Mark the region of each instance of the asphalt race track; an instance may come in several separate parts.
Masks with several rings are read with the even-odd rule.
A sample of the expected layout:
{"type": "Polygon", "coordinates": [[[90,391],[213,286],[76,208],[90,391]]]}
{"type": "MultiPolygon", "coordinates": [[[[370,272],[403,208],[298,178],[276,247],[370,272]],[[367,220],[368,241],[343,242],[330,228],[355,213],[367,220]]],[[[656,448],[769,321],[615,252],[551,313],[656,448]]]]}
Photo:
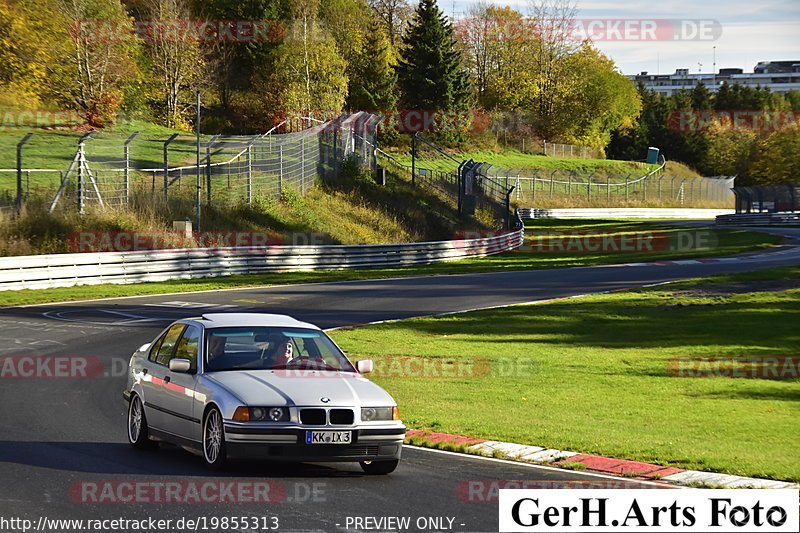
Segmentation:
{"type": "MultiPolygon", "coordinates": [[[[267,287],[93,301],[0,309],[0,356],[79,356],[100,358],[103,367],[89,378],[5,378],[0,383],[0,517],[29,519],[36,525],[39,519],[173,519],[207,517],[270,517],[253,531],[272,530],[276,516],[279,531],[319,531],[366,530],[371,523],[354,523],[356,517],[410,517],[409,530],[497,531],[497,503],[482,501],[497,494],[466,487],[494,487],[492,480],[525,480],[533,487],[654,487],[630,480],[406,447],[400,467],[392,476],[364,476],[358,464],[235,464],[222,474],[206,471],[201,459],[178,448],[163,445],[158,452],[138,452],[128,447],[125,435],[125,406],[121,396],[128,357],[138,346],[149,341],[172,320],[205,312],[252,311],[285,313],[327,328],[621,289],[688,278],[800,264],[800,246],[792,242],[775,251],[727,259],[527,271],[267,287]],[[221,503],[192,503],[187,487],[216,487],[233,482],[246,489],[221,503]],[[183,498],[173,503],[152,495],[165,482],[180,482],[183,498]],[[248,502],[250,488],[267,483],[273,502],[248,502]],[[137,483],[142,492],[137,494],[115,482],[137,483]]],[[[765,229],[789,237],[800,237],[800,229],[765,229]]]]}

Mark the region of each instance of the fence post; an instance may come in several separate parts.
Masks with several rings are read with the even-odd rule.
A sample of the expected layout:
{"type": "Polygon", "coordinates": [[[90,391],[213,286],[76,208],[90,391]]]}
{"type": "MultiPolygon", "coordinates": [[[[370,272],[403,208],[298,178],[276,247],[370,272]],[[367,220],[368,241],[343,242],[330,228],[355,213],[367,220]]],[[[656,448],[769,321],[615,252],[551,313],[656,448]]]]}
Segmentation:
{"type": "Polygon", "coordinates": [[[206,198],[207,206],[210,208],[212,204],[211,175],[211,153],[210,155],[212,141],[209,141],[206,145],[206,198]]]}
{"type": "Polygon", "coordinates": [[[23,190],[22,167],[22,146],[32,137],[33,133],[27,133],[17,145],[16,153],[17,173],[17,193],[16,204],[17,212],[20,213],[22,209],[24,192],[23,190]]]}
{"type": "Polygon", "coordinates": [[[306,191],[305,174],[305,135],[301,139],[301,168],[300,166],[301,172],[301,195],[304,196],[306,191]]]}
{"type": "Polygon", "coordinates": [[[647,200],[647,190],[649,179],[645,178],[642,183],[643,189],[643,199],[645,203],[647,200]]]}
{"type": "Polygon", "coordinates": [[[626,205],[627,205],[629,194],[629,179],[630,175],[626,175],[625,180],[625,195],[626,205]]]}
{"type": "Polygon", "coordinates": [[[252,204],[252,144],[249,144],[247,148],[247,201],[248,205],[252,204]]]}
{"type": "Polygon", "coordinates": [[[129,206],[130,196],[129,174],[130,166],[130,160],[129,145],[140,132],[135,132],[129,136],[124,143],[124,164],[125,162],[123,178],[124,184],[123,183],[124,191],[124,204],[127,208],[129,206]]]}
{"type": "Polygon", "coordinates": [[[658,178],[658,200],[661,201],[662,195],[662,180],[660,176],[658,178]]]}
{"type": "Polygon", "coordinates": [[[587,202],[591,202],[591,179],[592,175],[590,174],[587,178],[587,202]]]}
{"type": "Polygon", "coordinates": [[[606,182],[607,188],[607,203],[611,204],[610,203],[610,176],[611,175],[607,174],[607,178],[606,182]]]}
{"type": "Polygon", "coordinates": [[[554,179],[555,175],[557,172],[557,170],[554,170],[552,174],[551,172],[550,179],[550,197],[552,200],[553,195],[554,179]]]}
{"type": "Polygon", "coordinates": [[[573,172],[569,172],[571,173],[568,176],[567,191],[567,195],[570,196],[571,194],[571,185],[573,176],[573,172]]]}
{"type": "Polygon", "coordinates": [[[283,154],[283,146],[282,143],[279,147],[279,179],[278,183],[279,187],[279,199],[283,199],[283,154]]]}
{"type": "Polygon", "coordinates": [[[411,166],[411,171],[412,187],[415,187],[416,182],[415,178],[416,170],[416,147],[417,133],[414,133],[412,137],[412,142],[411,159],[412,157],[411,166]]]}
{"type": "Polygon", "coordinates": [[[84,214],[83,184],[84,172],[84,164],[83,164],[85,156],[84,149],[84,141],[82,138],[78,146],[78,164],[77,195],[78,210],[80,214],[84,214]]]}
{"type": "Polygon", "coordinates": [[[165,203],[168,202],[169,169],[168,152],[168,148],[170,143],[174,141],[178,134],[172,134],[164,143],[163,149],[164,181],[164,195],[165,203]]]}

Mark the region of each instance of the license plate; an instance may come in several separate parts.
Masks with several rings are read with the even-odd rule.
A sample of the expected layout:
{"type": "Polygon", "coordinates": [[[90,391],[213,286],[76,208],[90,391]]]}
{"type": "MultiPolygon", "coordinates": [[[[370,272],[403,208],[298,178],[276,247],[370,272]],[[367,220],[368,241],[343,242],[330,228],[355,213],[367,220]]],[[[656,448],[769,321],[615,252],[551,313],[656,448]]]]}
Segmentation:
{"type": "Polygon", "coordinates": [[[352,432],[348,431],[306,431],[306,444],[350,444],[352,432]]]}

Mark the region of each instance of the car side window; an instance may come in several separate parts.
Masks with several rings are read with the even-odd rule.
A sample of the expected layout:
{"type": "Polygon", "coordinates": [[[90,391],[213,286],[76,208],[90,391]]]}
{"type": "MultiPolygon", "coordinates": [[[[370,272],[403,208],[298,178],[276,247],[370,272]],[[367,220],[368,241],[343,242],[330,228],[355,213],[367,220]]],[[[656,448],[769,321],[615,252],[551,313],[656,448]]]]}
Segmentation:
{"type": "Polygon", "coordinates": [[[158,354],[160,347],[164,340],[165,334],[161,335],[153,344],[150,349],[150,352],[148,358],[151,362],[156,362],[158,354]]]}
{"type": "Polygon", "coordinates": [[[184,324],[174,324],[167,332],[164,336],[157,353],[156,360],[158,363],[166,366],[171,358],[177,342],[186,325],[184,324]]]}
{"type": "Polygon", "coordinates": [[[177,359],[188,359],[191,363],[191,370],[196,371],[197,367],[198,345],[199,345],[200,329],[194,326],[187,326],[181,338],[176,347],[175,352],[172,358],[177,359]]]}

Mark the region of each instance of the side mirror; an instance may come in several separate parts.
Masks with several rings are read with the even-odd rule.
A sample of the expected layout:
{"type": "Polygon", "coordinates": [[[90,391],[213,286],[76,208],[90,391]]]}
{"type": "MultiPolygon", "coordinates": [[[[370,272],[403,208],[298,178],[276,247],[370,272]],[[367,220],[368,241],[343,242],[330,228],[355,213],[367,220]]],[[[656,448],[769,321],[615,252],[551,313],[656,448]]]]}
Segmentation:
{"type": "Polygon", "coordinates": [[[170,371],[184,373],[188,373],[191,367],[191,362],[187,359],[171,359],[169,362],[169,367],[170,371]]]}
{"type": "Polygon", "coordinates": [[[373,360],[361,360],[356,363],[356,369],[360,374],[364,374],[369,373],[373,371],[373,360]]]}
{"type": "Polygon", "coordinates": [[[143,344],[138,350],[138,352],[144,352],[148,351],[151,345],[151,343],[145,343],[147,344],[143,344]]]}

